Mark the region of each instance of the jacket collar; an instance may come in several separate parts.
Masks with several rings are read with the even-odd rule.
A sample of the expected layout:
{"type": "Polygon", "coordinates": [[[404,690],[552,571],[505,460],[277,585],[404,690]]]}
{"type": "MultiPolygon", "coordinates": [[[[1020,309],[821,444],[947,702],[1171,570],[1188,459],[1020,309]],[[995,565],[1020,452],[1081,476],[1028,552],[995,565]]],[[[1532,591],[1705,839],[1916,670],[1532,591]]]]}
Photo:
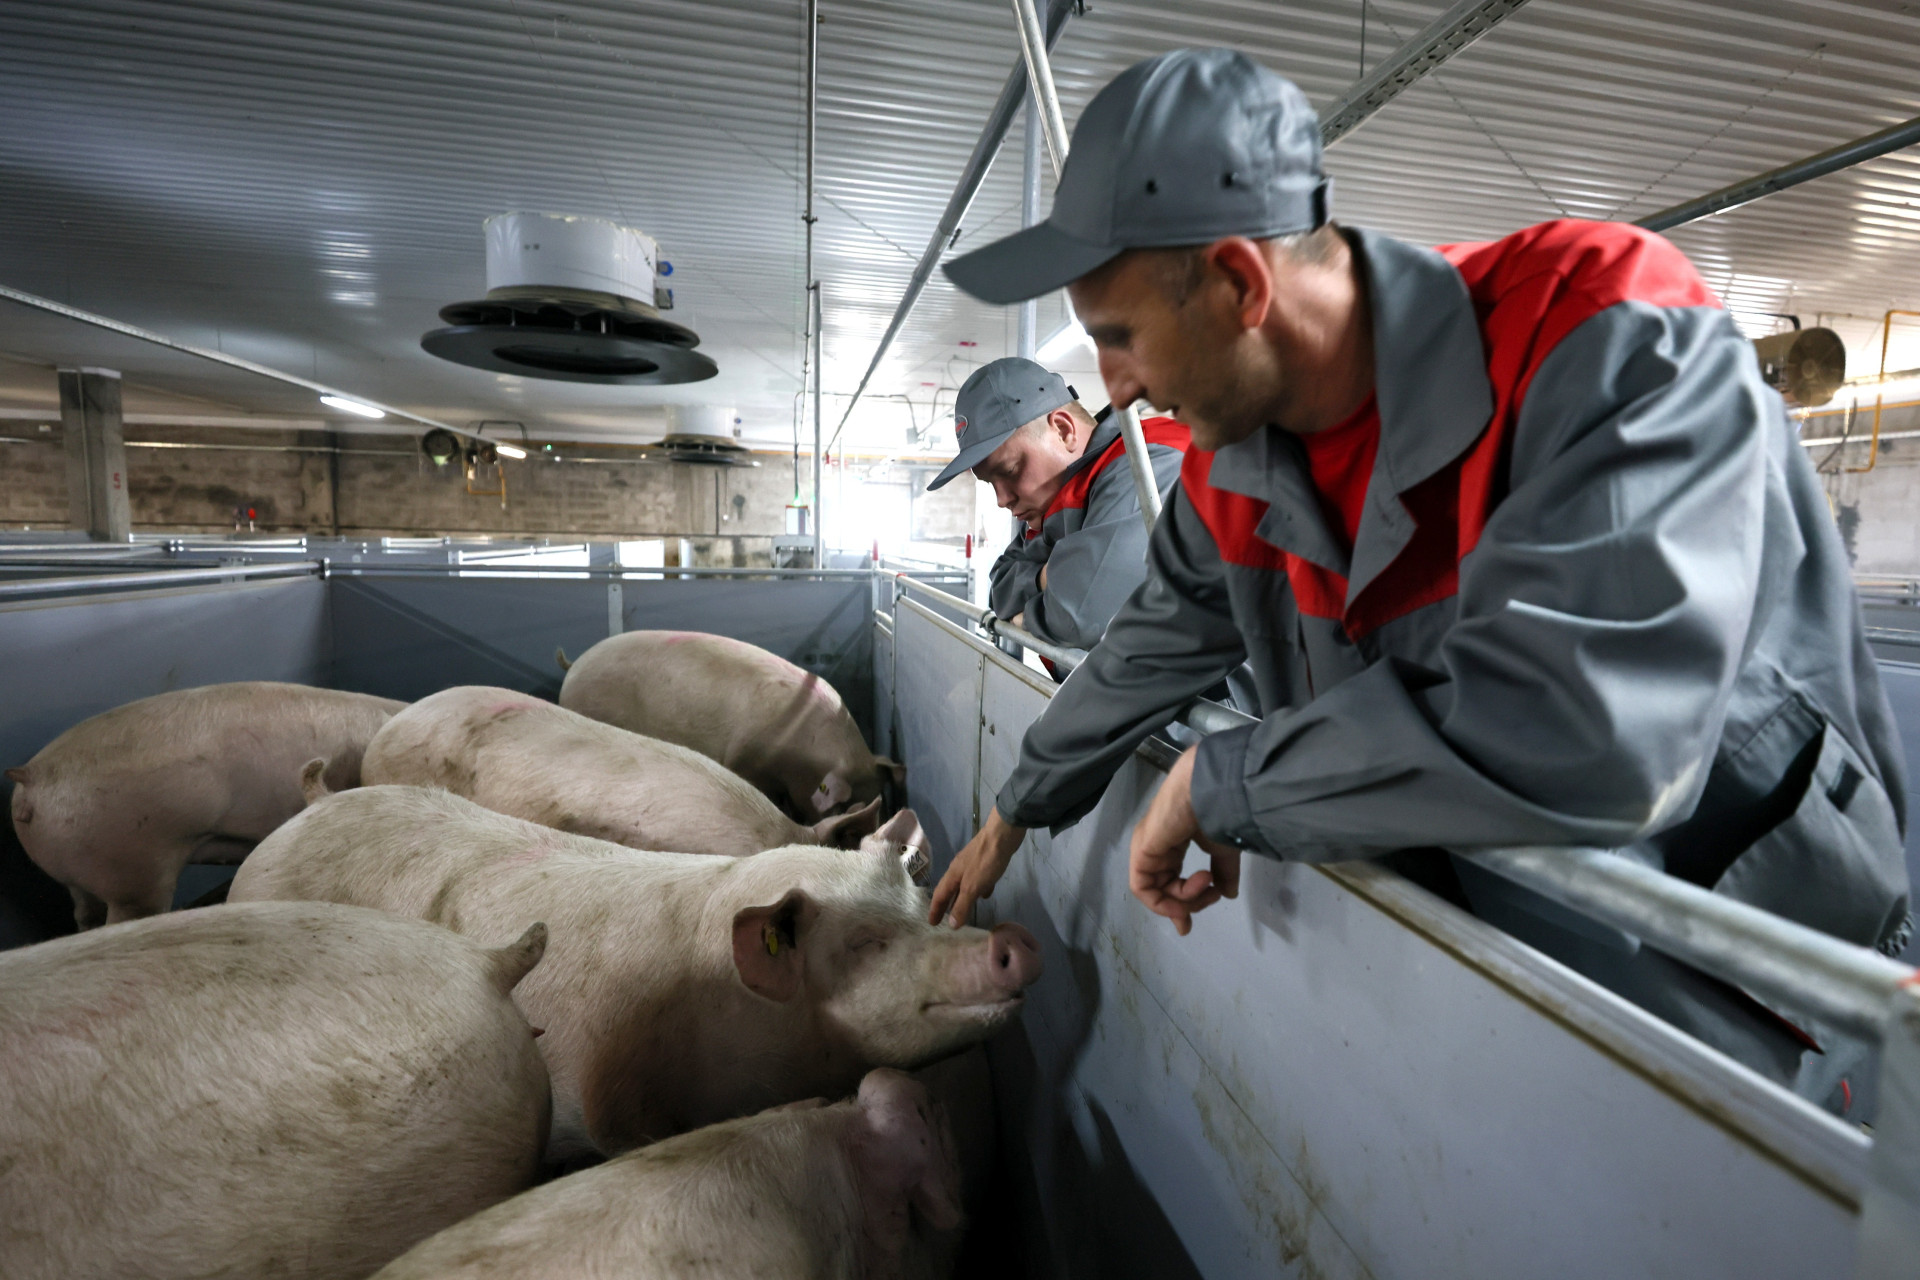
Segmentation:
{"type": "Polygon", "coordinates": [[[1325,524],[1298,439],[1273,426],[1216,453],[1208,474],[1211,486],[1264,501],[1270,507],[1255,532],[1262,540],[1348,578],[1348,605],[1395,559],[1413,535],[1414,522],[1397,497],[1457,459],[1481,434],[1492,416],[1493,400],[1477,318],[1463,278],[1441,254],[1368,231],[1347,231],[1371,304],[1375,365],[1375,391],[1381,419],[1380,443],[1351,559],[1325,524]]]}

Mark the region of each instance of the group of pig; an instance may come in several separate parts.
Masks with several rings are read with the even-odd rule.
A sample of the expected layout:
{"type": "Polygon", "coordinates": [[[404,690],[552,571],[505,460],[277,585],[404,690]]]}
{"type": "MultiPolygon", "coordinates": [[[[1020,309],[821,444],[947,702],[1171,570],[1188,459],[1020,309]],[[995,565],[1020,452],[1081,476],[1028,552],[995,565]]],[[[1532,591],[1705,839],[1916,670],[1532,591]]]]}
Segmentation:
{"type": "Polygon", "coordinates": [[[1038,944],[1022,927],[940,929],[925,923],[925,840],[910,809],[881,821],[885,775],[831,686],[753,645],[699,633],[631,632],[596,645],[568,669],[558,705],[502,688],[455,687],[408,705],[362,695],[267,683],[216,685],[133,702],[72,727],[10,776],[14,825],[28,856],[72,892],[80,933],[0,955],[0,1269],[9,1277],[559,1277],[881,1276],[937,1273],[962,1216],[951,1132],[912,1071],[980,1042],[1013,1017],[1040,967],[1038,944]],[[241,862],[224,904],[168,914],[183,866],[241,862]]]}

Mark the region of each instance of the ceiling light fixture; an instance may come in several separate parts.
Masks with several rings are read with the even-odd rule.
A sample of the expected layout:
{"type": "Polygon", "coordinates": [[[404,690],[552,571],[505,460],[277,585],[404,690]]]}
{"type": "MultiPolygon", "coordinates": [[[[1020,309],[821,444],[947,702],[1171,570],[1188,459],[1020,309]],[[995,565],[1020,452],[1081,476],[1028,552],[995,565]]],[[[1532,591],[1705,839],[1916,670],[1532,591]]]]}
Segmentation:
{"type": "Polygon", "coordinates": [[[1077,319],[1070,319],[1067,324],[1045,340],[1036,351],[1036,358],[1043,363],[1056,360],[1079,345],[1093,346],[1088,333],[1077,319]]]}
{"type": "Polygon", "coordinates": [[[500,455],[517,460],[524,460],[528,455],[522,448],[508,444],[496,442],[495,447],[500,455]]]}
{"type": "Polygon", "coordinates": [[[386,415],[385,411],[367,404],[344,397],[333,395],[321,395],[320,399],[322,403],[328,406],[354,415],[371,419],[383,419],[386,415]]]}

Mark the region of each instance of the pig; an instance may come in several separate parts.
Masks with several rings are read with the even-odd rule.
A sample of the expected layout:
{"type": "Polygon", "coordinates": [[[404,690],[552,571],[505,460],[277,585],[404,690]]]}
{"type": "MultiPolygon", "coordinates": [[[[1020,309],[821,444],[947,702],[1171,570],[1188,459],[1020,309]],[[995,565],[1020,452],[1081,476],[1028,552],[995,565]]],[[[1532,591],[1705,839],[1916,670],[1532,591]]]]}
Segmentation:
{"type": "Polygon", "coordinates": [[[952,1229],[960,1221],[957,1180],[943,1121],[918,1083],[894,1070],[869,1072],[852,1101],[791,1104],[673,1138],[537,1188],[432,1237],[381,1270],[373,1280],[576,1280],[593,1275],[635,1280],[733,1280],[737,1277],[808,1277],[814,1280],[883,1280],[904,1275],[918,1228],[952,1229]]]}
{"type": "Polygon", "coordinates": [[[609,1154],[782,1102],[847,1092],[872,1066],[918,1067],[979,1043],[1013,1019],[1042,964],[1037,943],[1020,925],[955,930],[926,924],[926,894],[911,882],[895,846],[846,851],[794,845],[736,859],[632,849],[498,814],[442,790],[372,784],[323,798],[262,843],[236,877],[229,900],[313,899],[373,907],[442,924],[484,942],[509,937],[537,918],[552,927],[548,957],[515,995],[531,1023],[545,1030],[539,1043],[554,1085],[554,1126],[548,1156],[555,1164],[609,1154]]]}
{"type": "Polygon", "coordinates": [[[467,686],[444,690],[414,704],[388,722],[368,746],[361,769],[364,783],[441,787],[494,810],[571,833],[588,835],[636,848],[737,856],[791,844],[853,845],[879,824],[879,798],[857,810],[828,817],[809,827],[796,823],[754,788],[716,762],[692,750],[604,724],[529,695],[498,688],[467,686]]]}
{"type": "Polygon", "coordinates": [[[181,870],[190,863],[237,864],[260,839],[303,808],[297,778],[302,764],[317,756],[330,759],[329,783],[336,789],[358,785],[361,754],[376,732],[404,703],[366,695],[273,682],[238,682],[177,691],[138,700],[83,721],[62,733],[23,766],[4,771],[14,785],[11,810],[15,830],[29,858],[71,892],[79,930],[141,918],[168,910],[181,870]]]}
{"type": "Polygon", "coordinates": [[[595,644],[570,665],[561,650],[555,656],[566,671],[558,702],[563,707],[626,730],[681,745],[717,760],[805,822],[877,799],[886,780],[902,781],[905,769],[894,761],[873,755],[836,690],[828,682],[759,647],[727,637],[697,632],[647,630],[626,632],[595,644]]]}
{"type": "Polygon", "coordinates": [[[150,1280],[270,1276],[285,1280],[357,1280],[438,1230],[523,1191],[537,1180],[549,1116],[548,1084],[532,1031],[508,994],[540,959],[546,935],[537,923],[504,948],[489,950],[443,929],[362,908],[291,902],[220,906],[148,918],[0,953],[0,1272],[12,1280],[137,1276],[150,1280]]]}

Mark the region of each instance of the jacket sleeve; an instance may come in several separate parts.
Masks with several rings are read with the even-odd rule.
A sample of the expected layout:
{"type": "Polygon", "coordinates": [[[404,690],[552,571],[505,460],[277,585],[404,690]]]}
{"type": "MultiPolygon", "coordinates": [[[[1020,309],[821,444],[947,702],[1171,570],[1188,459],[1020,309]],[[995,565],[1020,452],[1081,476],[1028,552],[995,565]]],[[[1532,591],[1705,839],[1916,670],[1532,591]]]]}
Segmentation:
{"type": "MultiPolygon", "coordinates": [[[[1098,644],[1116,612],[1146,577],[1147,536],[1130,467],[1124,458],[1100,471],[1092,484],[1081,527],[1056,541],[1047,560],[1047,586],[1026,609],[1027,628],[1040,638],[1060,645],[1088,649],[1098,644]]],[[[1162,497],[1177,480],[1182,457],[1180,451],[1164,446],[1148,446],[1162,497]]]]}
{"type": "Polygon", "coordinates": [[[1017,530],[1008,545],[989,570],[989,604],[997,618],[1010,619],[1025,612],[1040,592],[1038,578],[1041,568],[1048,562],[1049,546],[1044,536],[1027,539],[1023,530],[1017,530]]]}
{"type": "Polygon", "coordinates": [[[1334,860],[1392,848],[1547,843],[1622,846],[1687,817],[1699,799],[1744,652],[1759,589],[1768,434],[1788,431],[1778,398],[1761,383],[1751,350],[1723,311],[1625,302],[1601,311],[1572,332],[1540,364],[1513,429],[1509,495],[1492,513],[1476,547],[1461,563],[1456,618],[1437,650],[1437,671],[1383,660],[1303,706],[1207,739],[1199,749],[1191,796],[1204,830],[1216,838],[1305,860],[1334,860]]]}
{"type": "Polygon", "coordinates": [[[1176,487],[1148,544],[1147,577],[1117,613],[1101,642],[1063,684],[1023,739],[1018,765],[995,800],[1002,817],[1020,826],[1061,826],[1083,817],[1096,803],[1114,773],[1147,736],[1167,724],[1179,708],[1214,685],[1245,657],[1240,635],[1232,617],[1217,547],[1200,519],[1176,487]]]}

